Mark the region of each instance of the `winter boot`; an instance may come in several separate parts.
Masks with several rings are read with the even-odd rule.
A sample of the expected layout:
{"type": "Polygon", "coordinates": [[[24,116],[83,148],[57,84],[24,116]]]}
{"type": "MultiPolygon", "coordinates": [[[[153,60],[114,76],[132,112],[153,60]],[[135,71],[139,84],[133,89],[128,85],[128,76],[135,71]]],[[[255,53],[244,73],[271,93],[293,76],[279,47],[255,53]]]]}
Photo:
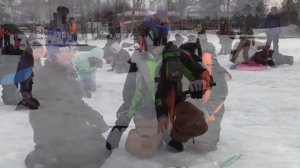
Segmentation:
{"type": "Polygon", "coordinates": [[[167,144],[167,149],[171,152],[183,152],[184,148],[182,143],[172,140],[167,144]]]}
{"type": "Polygon", "coordinates": [[[38,104],[31,99],[24,99],[20,101],[17,105],[16,109],[15,109],[16,111],[28,109],[31,110],[37,110],[38,108],[38,104]]]}
{"type": "Polygon", "coordinates": [[[37,106],[40,106],[40,102],[36,99],[37,98],[31,97],[31,101],[37,106]]]}

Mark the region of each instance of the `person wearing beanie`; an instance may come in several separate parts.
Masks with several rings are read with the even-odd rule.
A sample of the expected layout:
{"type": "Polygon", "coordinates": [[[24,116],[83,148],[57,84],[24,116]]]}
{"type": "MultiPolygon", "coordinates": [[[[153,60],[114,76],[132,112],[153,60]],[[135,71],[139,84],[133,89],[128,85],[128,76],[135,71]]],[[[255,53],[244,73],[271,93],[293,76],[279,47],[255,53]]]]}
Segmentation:
{"type": "Polygon", "coordinates": [[[100,48],[97,47],[93,49],[89,52],[90,53],[77,55],[73,60],[74,67],[79,79],[80,87],[82,91],[84,96],[91,98],[92,94],[92,92],[96,91],[96,73],[98,68],[102,68],[102,61],[104,53],[104,51],[100,48]]]}
{"type": "Polygon", "coordinates": [[[76,78],[76,72],[74,71],[72,61],[75,55],[75,47],[64,45],[58,45],[54,46],[48,46],[48,58],[40,71],[36,76],[34,80],[35,86],[33,90],[34,95],[39,99],[41,106],[38,110],[29,112],[29,120],[33,131],[35,147],[33,151],[29,153],[25,161],[26,168],[32,168],[38,165],[45,167],[70,167],[74,168],[93,167],[101,167],[104,162],[110,155],[105,149],[105,138],[101,135],[109,129],[101,114],[92,108],[82,100],[82,94],[76,78]]]}

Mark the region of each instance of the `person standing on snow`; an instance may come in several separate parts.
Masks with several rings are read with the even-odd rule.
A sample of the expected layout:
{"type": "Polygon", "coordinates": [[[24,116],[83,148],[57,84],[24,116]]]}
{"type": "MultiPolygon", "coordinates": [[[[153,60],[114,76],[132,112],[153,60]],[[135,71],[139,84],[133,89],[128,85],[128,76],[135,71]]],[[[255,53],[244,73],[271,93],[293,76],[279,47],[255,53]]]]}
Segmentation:
{"type": "Polygon", "coordinates": [[[77,42],[77,25],[75,20],[72,16],[69,20],[69,32],[75,42],[77,42]]]}
{"type": "Polygon", "coordinates": [[[23,99],[17,104],[16,110],[29,109],[33,109],[31,110],[38,109],[38,108],[40,104],[39,103],[36,99],[32,97],[32,93],[33,79],[34,75],[33,70],[34,63],[33,52],[32,47],[28,46],[21,57],[19,61],[14,81],[17,88],[18,88],[20,84],[20,91],[23,99]]]}
{"type": "Polygon", "coordinates": [[[267,37],[266,49],[270,49],[271,44],[273,43],[273,46],[274,54],[278,54],[279,52],[279,38],[281,31],[281,25],[280,16],[279,16],[277,7],[272,7],[271,10],[271,12],[267,15],[265,23],[265,26],[267,37]]]}
{"type": "Polygon", "coordinates": [[[75,57],[73,61],[74,67],[79,79],[80,86],[84,96],[88,97],[86,98],[91,98],[92,96],[92,92],[96,91],[96,73],[98,68],[102,68],[102,61],[104,53],[104,51],[100,48],[97,47],[93,49],[87,54],[82,54],[75,57]]]}
{"type": "Polygon", "coordinates": [[[217,31],[217,35],[219,39],[221,45],[221,49],[220,50],[219,55],[225,55],[230,54],[232,46],[232,43],[234,38],[234,34],[235,34],[231,29],[231,28],[230,24],[226,18],[222,17],[220,20],[220,28],[218,32],[217,31]]]}
{"type": "Polygon", "coordinates": [[[158,28],[160,38],[159,42],[160,44],[165,46],[165,44],[166,46],[168,41],[169,29],[170,29],[168,24],[167,21],[163,20],[161,20],[161,22],[159,26],[157,26],[158,28]]]}

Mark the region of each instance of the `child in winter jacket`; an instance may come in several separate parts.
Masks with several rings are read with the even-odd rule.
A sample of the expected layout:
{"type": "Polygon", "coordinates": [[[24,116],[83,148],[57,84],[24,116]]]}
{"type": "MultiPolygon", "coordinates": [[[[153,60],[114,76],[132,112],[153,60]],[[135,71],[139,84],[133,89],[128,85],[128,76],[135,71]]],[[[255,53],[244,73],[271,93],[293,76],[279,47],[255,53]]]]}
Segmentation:
{"type": "Polygon", "coordinates": [[[26,109],[38,109],[39,103],[36,99],[32,97],[32,89],[34,73],[33,72],[34,61],[32,48],[28,46],[25,51],[23,55],[21,57],[19,61],[18,66],[14,80],[15,84],[18,88],[20,84],[20,91],[22,95],[23,99],[17,104],[17,106],[16,110],[26,109]]]}
{"type": "Polygon", "coordinates": [[[97,47],[93,49],[87,54],[82,54],[75,57],[73,61],[74,67],[79,79],[80,86],[84,96],[91,98],[91,96],[92,92],[96,91],[96,73],[98,68],[102,68],[102,61],[104,53],[102,49],[97,47]]]}
{"type": "Polygon", "coordinates": [[[128,127],[131,120],[134,119],[135,125],[135,129],[131,130],[128,136],[125,147],[127,151],[135,156],[144,158],[152,156],[156,151],[161,143],[161,139],[157,129],[157,123],[155,109],[155,93],[156,89],[155,76],[157,69],[159,69],[159,63],[163,46],[155,46],[150,45],[148,52],[142,52],[136,51],[129,62],[131,66],[123,89],[123,98],[124,102],[117,112],[117,120],[108,137],[106,146],[108,150],[118,148],[121,137],[123,133],[128,127]]]}
{"type": "Polygon", "coordinates": [[[48,58],[45,62],[45,64],[35,78],[35,85],[33,92],[41,102],[41,109],[29,113],[29,120],[33,130],[35,147],[33,151],[26,157],[25,164],[27,168],[34,168],[38,165],[48,168],[53,167],[57,168],[62,167],[82,168],[93,167],[100,167],[109,155],[105,149],[105,140],[102,135],[108,128],[101,114],[93,109],[85,103],[82,99],[81,91],[75,78],[72,63],[75,54],[74,47],[65,45],[55,45],[47,47],[48,51],[48,58]]]}

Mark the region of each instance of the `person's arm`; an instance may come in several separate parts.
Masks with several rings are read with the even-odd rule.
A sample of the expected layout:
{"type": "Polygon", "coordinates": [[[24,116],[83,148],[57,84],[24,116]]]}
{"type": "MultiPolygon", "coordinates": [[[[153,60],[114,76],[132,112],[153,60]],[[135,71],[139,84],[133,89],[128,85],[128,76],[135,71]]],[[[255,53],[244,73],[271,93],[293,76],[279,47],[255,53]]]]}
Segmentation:
{"type": "Polygon", "coordinates": [[[160,81],[158,85],[158,88],[155,97],[155,107],[157,116],[158,124],[158,130],[161,134],[167,128],[168,124],[168,113],[169,111],[168,106],[166,101],[167,93],[167,88],[164,86],[162,81],[160,81]]]}
{"type": "Polygon", "coordinates": [[[195,80],[200,79],[200,74],[206,70],[202,65],[198,63],[189,57],[186,53],[182,52],[180,59],[182,64],[183,64],[183,73],[190,81],[194,81],[195,80]]]}
{"type": "Polygon", "coordinates": [[[167,96],[166,93],[167,95],[166,87],[164,87],[162,82],[159,82],[158,85],[157,90],[155,96],[155,105],[157,116],[157,118],[159,118],[163,116],[168,116],[168,111],[167,102],[165,102],[165,100],[167,96]]]}
{"type": "Polygon", "coordinates": [[[201,46],[200,40],[201,39],[197,38],[196,45],[197,50],[199,59],[201,60],[200,62],[202,62],[202,47],[201,46]]]}
{"type": "MultiPolygon", "coordinates": [[[[194,82],[198,82],[199,85],[201,81],[202,87],[202,94],[203,94],[208,90],[211,88],[212,82],[213,81],[212,77],[207,69],[200,64],[194,61],[190,58],[183,54],[182,53],[181,60],[182,64],[183,62],[183,74],[187,77],[190,82],[191,80],[191,84],[197,84],[194,82]]],[[[198,97],[200,95],[195,95],[199,93],[193,93],[192,97],[199,98],[202,96],[198,97]]]]}
{"type": "Polygon", "coordinates": [[[129,109],[128,116],[129,118],[133,118],[133,117],[137,111],[138,108],[140,104],[143,97],[142,98],[141,87],[141,83],[142,85],[141,78],[139,77],[137,77],[136,82],[136,87],[134,93],[132,97],[131,102],[129,109]]]}

